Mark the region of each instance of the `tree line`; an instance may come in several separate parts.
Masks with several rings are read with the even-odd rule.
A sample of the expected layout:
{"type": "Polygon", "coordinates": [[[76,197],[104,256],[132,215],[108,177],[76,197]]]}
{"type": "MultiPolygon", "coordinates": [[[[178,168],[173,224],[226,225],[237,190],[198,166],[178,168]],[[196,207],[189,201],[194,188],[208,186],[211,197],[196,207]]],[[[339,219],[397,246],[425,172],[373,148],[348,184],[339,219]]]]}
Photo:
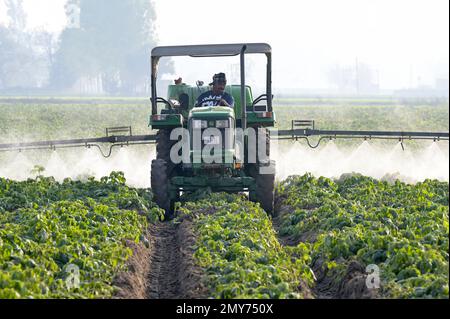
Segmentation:
{"type": "MultiPolygon", "coordinates": [[[[117,95],[137,95],[148,94],[150,90],[150,51],[158,41],[155,26],[156,13],[153,2],[149,0],[66,0],[65,9],[68,24],[58,36],[44,30],[26,31],[27,16],[23,8],[23,0],[4,0],[9,18],[9,25],[0,25],[0,92],[46,92],[117,95]]],[[[160,73],[171,72],[173,67],[170,60],[162,63],[160,73]]]]}

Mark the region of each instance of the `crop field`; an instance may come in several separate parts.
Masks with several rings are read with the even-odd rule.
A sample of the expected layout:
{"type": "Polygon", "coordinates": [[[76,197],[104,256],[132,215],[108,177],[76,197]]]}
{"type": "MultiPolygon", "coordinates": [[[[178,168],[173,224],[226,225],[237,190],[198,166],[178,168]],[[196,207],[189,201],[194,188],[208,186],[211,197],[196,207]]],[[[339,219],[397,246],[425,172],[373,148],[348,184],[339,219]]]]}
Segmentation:
{"type": "MultiPolygon", "coordinates": [[[[155,204],[149,184],[149,164],[154,155],[153,146],[140,146],[135,149],[119,149],[110,160],[104,160],[90,150],[33,151],[29,153],[0,154],[0,298],[270,298],[277,299],[380,298],[449,298],[449,214],[448,143],[406,143],[408,155],[400,158],[415,161],[416,166],[407,166],[406,162],[389,166],[393,170],[372,172],[361,168],[362,174],[345,165],[331,167],[330,157],[348,151],[353,162],[361,152],[374,153],[387,145],[361,141],[345,142],[335,141],[320,148],[316,157],[305,151],[305,145],[297,141],[301,153],[283,153],[283,147],[292,147],[291,142],[280,146],[279,174],[276,182],[275,215],[270,217],[259,205],[249,201],[246,194],[198,192],[183,195],[175,207],[175,219],[165,220],[164,211],[155,204]],[[323,168],[304,165],[308,161],[320,163],[323,168]],[[416,175],[405,176],[409,170],[415,170],[416,175]],[[425,157],[430,163],[418,165],[425,157]]],[[[43,99],[14,98],[0,100],[0,142],[10,142],[103,136],[105,127],[132,125],[134,134],[148,134],[149,102],[138,99],[84,100],[67,98],[65,103],[43,99]]],[[[304,101],[296,105],[282,100],[275,109],[280,127],[288,127],[291,119],[315,119],[318,127],[338,129],[422,130],[449,131],[449,101],[433,104],[407,105],[394,103],[333,101],[304,101]]],[[[398,145],[393,141],[388,147],[398,152],[398,145]]],[[[366,156],[360,162],[369,162],[366,156]]]]}
{"type": "Polygon", "coordinates": [[[245,195],[203,194],[184,199],[178,204],[176,220],[161,223],[162,211],[152,203],[151,190],[127,188],[122,174],[114,173],[100,181],[79,182],[70,180],[60,183],[51,178],[38,177],[21,183],[0,178],[0,269],[0,298],[210,298],[448,298],[449,200],[448,183],[429,180],[415,185],[381,182],[358,175],[349,175],[335,181],[308,175],[291,177],[277,186],[277,216],[272,219],[256,204],[249,202],[245,195]],[[380,281],[377,289],[368,289],[366,283],[366,268],[369,264],[378,268],[380,281]],[[76,267],[76,273],[70,272],[71,267],[76,267]]]}
{"type": "MultiPolygon", "coordinates": [[[[0,115],[0,142],[42,139],[73,138],[104,135],[105,128],[110,127],[128,125],[132,126],[135,134],[148,134],[148,119],[151,112],[150,102],[146,99],[128,99],[124,98],[110,99],[83,99],[75,98],[35,98],[31,99],[23,98],[6,98],[0,99],[0,107],[2,111],[0,115]]],[[[447,99],[433,103],[423,104],[419,103],[411,105],[389,100],[382,103],[376,100],[349,102],[345,100],[314,100],[310,101],[281,99],[275,101],[275,110],[279,128],[289,128],[292,119],[314,119],[318,128],[324,129],[342,129],[357,130],[361,129],[376,130],[420,130],[447,131],[449,127],[449,104],[447,99]]]]}

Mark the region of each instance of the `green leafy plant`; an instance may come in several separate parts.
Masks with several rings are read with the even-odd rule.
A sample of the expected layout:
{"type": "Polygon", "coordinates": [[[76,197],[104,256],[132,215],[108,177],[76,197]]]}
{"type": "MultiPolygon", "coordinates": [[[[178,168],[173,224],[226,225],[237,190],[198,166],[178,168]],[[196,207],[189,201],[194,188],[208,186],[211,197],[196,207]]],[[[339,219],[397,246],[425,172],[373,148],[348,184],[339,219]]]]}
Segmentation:
{"type": "Polygon", "coordinates": [[[355,174],[344,176],[336,182],[326,178],[316,178],[310,175],[290,177],[279,185],[277,190],[281,199],[281,235],[292,236],[303,242],[303,234],[313,232],[315,239],[307,242],[312,253],[311,260],[323,260],[326,265],[348,265],[353,259],[364,265],[375,264],[381,269],[382,296],[399,298],[430,297],[448,298],[449,258],[449,200],[448,183],[430,180],[412,185],[399,182],[392,184],[355,174]]]}
{"type": "Polygon", "coordinates": [[[57,183],[51,178],[40,177],[23,182],[16,182],[0,178],[0,298],[110,298],[114,292],[112,281],[114,275],[121,271],[132,252],[127,246],[126,241],[139,242],[148,222],[156,220],[161,216],[162,211],[151,203],[151,194],[147,191],[128,188],[122,173],[114,173],[98,181],[91,179],[85,183],[67,179],[62,183],[57,183]],[[67,265],[74,265],[79,271],[79,284],[75,287],[68,285],[67,265]]]}
{"type": "Polygon", "coordinates": [[[196,202],[183,203],[179,209],[180,218],[192,218],[197,238],[196,251],[194,257],[197,262],[207,273],[206,283],[210,290],[212,297],[219,298],[301,298],[306,296],[307,292],[299,288],[303,281],[305,290],[313,281],[313,274],[307,264],[309,251],[306,245],[296,247],[290,249],[282,247],[278,242],[269,217],[259,206],[238,195],[222,194],[211,194],[204,199],[196,202]]]}

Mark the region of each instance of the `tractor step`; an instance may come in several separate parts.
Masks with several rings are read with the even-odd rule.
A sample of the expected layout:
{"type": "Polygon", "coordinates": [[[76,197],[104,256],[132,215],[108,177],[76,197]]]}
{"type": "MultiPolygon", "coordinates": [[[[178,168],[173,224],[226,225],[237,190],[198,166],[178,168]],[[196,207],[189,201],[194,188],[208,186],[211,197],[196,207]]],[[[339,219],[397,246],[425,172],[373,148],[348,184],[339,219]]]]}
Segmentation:
{"type": "Polygon", "coordinates": [[[188,177],[179,176],[171,178],[171,186],[179,190],[190,191],[197,190],[198,188],[207,187],[211,188],[214,191],[237,192],[242,191],[252,191],[255,187],[255,179],[251,177],[216,177],[200,176],[188,177]]]}

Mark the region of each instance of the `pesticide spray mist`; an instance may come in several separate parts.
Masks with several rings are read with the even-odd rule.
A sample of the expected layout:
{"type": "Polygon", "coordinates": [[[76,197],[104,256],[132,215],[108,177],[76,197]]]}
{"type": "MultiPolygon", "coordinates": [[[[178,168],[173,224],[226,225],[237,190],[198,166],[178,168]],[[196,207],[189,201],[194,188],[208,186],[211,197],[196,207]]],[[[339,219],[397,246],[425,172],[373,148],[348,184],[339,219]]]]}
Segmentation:
{"type": "Polygon", "coordinates": [[[277,162],[277,177],[280,181],[291,175],[301,175],[309,172],[316,176],[323,176],[331,178],[337,178],[346,173],[358,173],[378,179],[397,179],[410,183],[420,182],[426,179],[436,179],[449,182],[449,159],[448,144],[431,142],[423,148],[414,151],[403,149],[400,143],[394,146],[373,146],[369,141],[365,141],[358,146],[340,149],[332,140],[319,149],[312,149],[300,143],[285,145],[278,145],[272,155],[277,162]]]}
{"type": "Polygon", "coordinates": [[[0,177],[10,178],[16,180],[25,180],[38,174],[45,176],[53,176],[56,180],[61,182],[66,178],[78,180],[87,180],[88,177],[94,177],[98,179],[109,174],[114,171],[120,171],[124,172],[128,185],[139,188],[148,188],[150,185],[150,173],[151,161],[155,156],[155,151],[154,147],[149,146],[145,147],[125,147],[114,150],[110,158],[104,158],[96,148],[71,150],[67,149],[52,151],[45,156],[35,153],[28,155],[25,153],[9,154],[1,159],[0,172],[0,177]],[[38,166],[42,167],[44,171],[35,171],[38,166]]]}
{"type": "MultiPolygon", "coordinates": [[[[404,150],[401,145],[378,147],[366,141],[358,146],[343,148],[337,146],[332,140],[317,149],[312,149],[301,143],[288,143],[284,145],[272,145],[272,157],[277,163],[277,179],[282,180],[291,175],[301,175],[309,172],[316,176],[323,176],[331,178],[338,178],[345,173],[359,173],[379,179],[387,178],[391,179],[397,179],[410,183],[422,181],[428,178],[449,181],[449,159],[448,144],[431,142],[423,148],[414,152],[408,149],[404,150]]],[[[53,176],[57,181],[62,181],[66,178],[84,180],[91,176],[98,179],[109,174],[113,171],[120,171],[124,172],[128,184],[133,187],[144,188],[150,187],[150,178],[151,160],[155,158],[155,146],[124,147],[114,150],[110,158],[105,159],[97,149],[66,149],[48,152],[28,153],[14,153],[1,157],[0,176],[16,180],[24,180],[37,174],[33,169],[38,165],[46,169],[41,174],[45,176],[53,176]]]]}

